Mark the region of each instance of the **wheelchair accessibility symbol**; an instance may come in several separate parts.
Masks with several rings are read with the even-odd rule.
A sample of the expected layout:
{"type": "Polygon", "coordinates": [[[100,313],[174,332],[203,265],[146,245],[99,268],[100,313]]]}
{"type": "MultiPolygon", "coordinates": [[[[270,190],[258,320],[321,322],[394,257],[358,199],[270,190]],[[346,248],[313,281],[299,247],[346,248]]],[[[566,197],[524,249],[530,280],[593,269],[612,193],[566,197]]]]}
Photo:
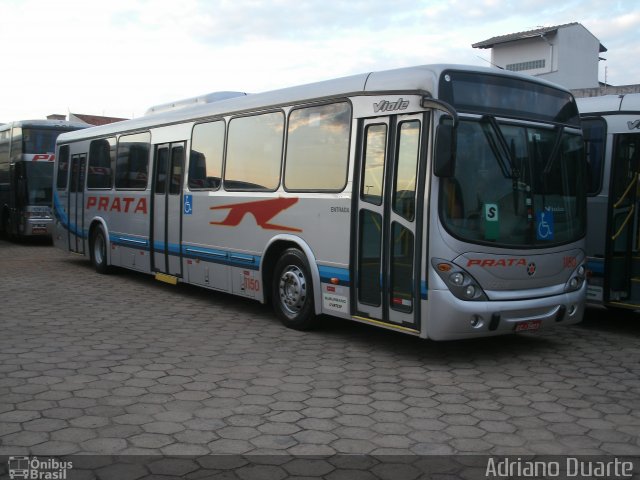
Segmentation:
{"type": "Polygon", "coordinates": [[[184,204],[183,213],[186,215],[191,215],[193,210],[193,200],[192,195],[188,194],[190,195],[184,195],[184,204]]]}
{"type": "Polygon", "coordinates": [[[537,212],[536,217],[536,223],[537,227],[536,231],[538,240],[554,240],[554,220],[553,211],[545,209],[537,212]]]}

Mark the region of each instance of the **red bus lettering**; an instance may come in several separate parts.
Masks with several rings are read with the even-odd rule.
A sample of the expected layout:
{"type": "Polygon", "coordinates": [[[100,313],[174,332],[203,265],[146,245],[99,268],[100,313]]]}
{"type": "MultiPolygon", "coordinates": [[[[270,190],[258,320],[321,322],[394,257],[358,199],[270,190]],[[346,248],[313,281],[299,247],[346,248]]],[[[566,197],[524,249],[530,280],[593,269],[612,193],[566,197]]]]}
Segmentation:
{"type": "Polygon", "coordinates": [[[133,202],[134,198],[130,197],[125,197],[124,199],[123,197],[124,204],[125,202],[124,211],[126,213],[128,213],[130,205],[133,202]]]}
{"type": "Polygon", "coordinates": [[[139,211],[144,214],[146,214],[147,213],[146,198],[140,198],[136,207],[134,211],[134,213],[138,213],[139,211]]]}

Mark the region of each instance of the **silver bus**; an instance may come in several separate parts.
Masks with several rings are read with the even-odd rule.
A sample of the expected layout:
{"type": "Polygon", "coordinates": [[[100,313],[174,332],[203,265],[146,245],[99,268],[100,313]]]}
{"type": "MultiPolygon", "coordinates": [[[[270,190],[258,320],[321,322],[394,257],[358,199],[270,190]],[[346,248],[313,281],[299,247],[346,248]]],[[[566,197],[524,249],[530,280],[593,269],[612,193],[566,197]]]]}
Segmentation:
{"type": "Polygon", "coordinates": [[[51,236],[52,220],[51,210],[53,169],[56,137],[61,133],[89,126],[75,122],[44,120],[31,120],[29,121],[18,121],[0,125],[0,230],[9,237],[51,236]]]}
{"type": "Polygon", "coordinates": [[[633,310],[640,309],[640,229],[638,177],[640,173],[640,94],[626,94],[577,99],[582,120],[588,163],[588,174],[587,201],[589,212],[589,220],[586,240],[587,264],[587,301],[591,304],[633,310]]]}
{"type": "Polygon", "coordinates": [[[171,283],[184,282],[271,303],[279,319],[288,327],[308,330],[325,314],[436,340],[468,338],[538,330],[581,321],[586,291],[584,239],[586,220],[584,144],[575,100],[567,90],[531,77],[495,69],[448,65],[430,65],[369,73],[263,93],[211,95],[202,101],[176,103],[174,108],[154,108],[142,118],[65,134],[58,137],[53,205],[55,212],[54,243],[61,248],[86,256],[101,274],[114,265],[145,272],[171,283]]]}

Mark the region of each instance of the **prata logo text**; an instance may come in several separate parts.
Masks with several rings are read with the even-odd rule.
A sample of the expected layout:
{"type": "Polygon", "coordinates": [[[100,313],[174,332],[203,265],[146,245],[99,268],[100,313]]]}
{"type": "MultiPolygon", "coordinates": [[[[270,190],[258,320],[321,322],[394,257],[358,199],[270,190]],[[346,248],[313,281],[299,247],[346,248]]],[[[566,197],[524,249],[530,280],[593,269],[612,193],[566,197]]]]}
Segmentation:
{"type": "Polygon", "coordinates": [[[638,129],[640,130],[640,120],[637,120],[633,121],[629,121],[627,122],[628,128],[629,130],[638,129]]]}
{"type": "Polygon", "coordinates": [[[494,259],[488,258],[490,259],[469,259],[467,262],[467,267],[477,266],[482,267],[502,267],[523,266],[527,266],[527,262],[525,258],[506,258],[494,259]]]}

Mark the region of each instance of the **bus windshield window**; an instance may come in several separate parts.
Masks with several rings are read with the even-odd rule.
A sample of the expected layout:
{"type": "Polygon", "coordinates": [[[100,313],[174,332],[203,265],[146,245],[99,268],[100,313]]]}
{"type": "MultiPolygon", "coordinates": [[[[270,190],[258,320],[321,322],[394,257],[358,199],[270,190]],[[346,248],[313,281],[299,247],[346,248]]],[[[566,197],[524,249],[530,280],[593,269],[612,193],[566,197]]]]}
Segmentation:
{"type": "Polygon", "coordinates": [[[26,181],[28,196],[28,204],[33,205],[50,205],[52,197],[53,162],[24,162],[26,167],[26,181]]]}
{"type": "Polygon", "coordinates": [[[491,74],[464,72],[449,72],[442,75],[440,83],[440,98],[453,106],[459,111],[463,111],[483,114],[488,113],[498,116],[502,115],[506,116],[568,124],[579,127],[580,121],[576,102],[569,92],[523,79],[509,78],[491,74]]]}
{"type": "Polygon", "coordinates": [[[585,199],[585,167],[583,159],[583,145],[581,135],[560,128],[542,128],[493,122],[490,129],[484,120],[462,120],[458,128],[456,168],[454,177],[441,179],[440,200],[441,217],[446,228],[452,235],[463,240],[513,248],[532,246],[544,247],[575,241],[584,235],[586,222],[585,199]]]}
{"type": "Polygon", "coordinates": [[[57,137],[63,132],[62,130],[48,129],[24,128],[22,133],[23,149],[23,154],[30,154],[55,153],[55,145],[57,137]]]}

